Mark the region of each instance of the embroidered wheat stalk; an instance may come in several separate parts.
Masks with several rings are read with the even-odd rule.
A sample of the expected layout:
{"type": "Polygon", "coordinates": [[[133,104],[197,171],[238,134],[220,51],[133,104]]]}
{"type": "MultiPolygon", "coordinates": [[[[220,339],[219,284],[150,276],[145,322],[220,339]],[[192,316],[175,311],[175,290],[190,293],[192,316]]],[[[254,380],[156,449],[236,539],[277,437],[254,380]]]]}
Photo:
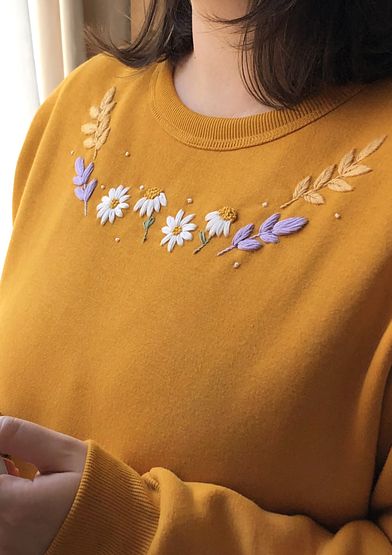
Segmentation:
{"type": "Polygon", "coordinates": [[[357,154],[354,148],[342,158],[338,165],[338,171],[337,176],[333,177],[336,168],[336,164],[328,166],[317,178],[311,187],[312,177],[308,176],[298,183],[295,189],[291,200],[280,206],[280,208],[285,208],[301,198],[307,202],[318,205],[325,203],[325,199],[318,191],[323,188],[327,187],[331,190],[338,192],[344,192],[351,191],[355,188],[347,182],[346,178],[365,174],[373,170],[369,166],[359,163],[378,149],[384,142],[387,136],[387,134],[372,141],[357,154]]]}
{"type": "Polygon", "coordinates": [[[116,103],[113,99],[116,91],[116,87],[111,87],[105,94],[99,106],[92,106],[89,112],[90,116],[94,121],[89,122],[82,125],[81,129],[84,134],[89,135],[83,142],[85,148],[89,149],[94,148],[93,160],[95,160],[97,153],[106,141],[110,131],[110,123],[111,113],[116,103]]]}

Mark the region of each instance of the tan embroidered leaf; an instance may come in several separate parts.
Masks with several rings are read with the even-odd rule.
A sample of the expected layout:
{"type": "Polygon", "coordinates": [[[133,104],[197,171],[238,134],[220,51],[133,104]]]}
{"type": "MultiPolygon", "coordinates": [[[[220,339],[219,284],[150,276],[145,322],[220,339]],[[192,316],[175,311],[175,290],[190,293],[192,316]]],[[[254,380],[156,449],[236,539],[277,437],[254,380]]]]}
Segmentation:
{"type": "Polygon", "coordinates": [[[93,119],[97,119],[99,115],[100,112],[98,107],[94,106],[92,106],[89,111],[90,117],[93,119]]]}
{"type": "Polygon", "coordinates": [[[116,102],[110,102],[103,108],[97,117],[99,123],[106,115],[110,114],[110,113],[114,106],[115,106],[116,102]]]}
{"type": "Polygon", "coordinates": [[[103,145],[106,141],[110,131],[110,128],[107,128],[102,134],[95,144],[95,150],[98,151],[103,145]]]}
{"type": "Polygon", "coordinates": [[[342,179],[338,178],[334,178],[327,184],[328,188],[334,191],[342,192],[354,190],[352,186],[342,179]]]}
{"type": "Polygon", "coordinates": [[[345,155],[341,160],[338,166],[338,169],[339,175],[343,175],[344,171],[353,163],[354,159],[354,157],[355,149],[353,149],[345,155]]]}
{"type": "Polygon", "coordinates": [[[315,181],[311,189],[313,191],[319,190],[321,188],[331,179],[333,173],[335,168],[335,163],[334,165],[328,166],[318,177],[315,181]]]}
{"type": "Polygon", "coordinates": [[[95,159],[98,151],[106,141],[110,130],[110,114],[116,103],[113,99],[117,88],[113,87],[104,94],[99,107],[91,106],[89,112],[91,118],[96,121],[86,123],[82,125],[81,129],[84,134],[92,135],[83,142],[86,149],[94,148],[93,160],[95,159]]]}
{"type": "Polygon", "coordinates": [[[110,119],[110,115],[106,116],[102,119],[97,128],[97,133],[99,137],[109,126],[110,120],[110,119]]]}
{"type": "Polygon", "coordinates": [[[388,135],[383,135],[385,136],[379,137],[368,144],[365,148],[360,151],[356,157],[356,162],[360,161],[367,157],[378,149],[384,142],[387,136],[388,135]]]}
{"type": "Polygon", "coordinates": [[[316,192],[311,192],[313,191],[306,193],[303,197],[304,200],[313,204],[323,204],[325,201],[322,195],[316,192]]]}
{"type": "Polygon", "coordinates": [[[293,199],[295,199],[299,198],[302,194],[308,190],[310,184],[311,178],[311,176],[308,176],[298,183],[294,191],[293,195],[293,199]]]}
{"type": "Polygon", "coordinates": [[[83,142],[84,147],[88,149],[94,148],[96,143],[94,137],[88,137],[90,138],[86,138],[83,142]]]}
{"type": "Polygon", "coordinates": [[[104,110],[107,105],[112,102],[116,89],[117,88],[113,87],[106,92],[101,102],[100,107],[101,110],[104,110]]]}
{"type": "Polygon", "coordinates": [[[369,172],[373,170],[369,167],[365,165],[360,165],[354,164],[344,171],[341,175],[345,177],[358,176],[369,172]]]}
{"type": "Polygon", "coordinates": [[[97,128],[97,124],[90,122],[92,123],[87,123],[82,125],[81,129],[84,134],[92,134],[96,132],[97,128]]]}

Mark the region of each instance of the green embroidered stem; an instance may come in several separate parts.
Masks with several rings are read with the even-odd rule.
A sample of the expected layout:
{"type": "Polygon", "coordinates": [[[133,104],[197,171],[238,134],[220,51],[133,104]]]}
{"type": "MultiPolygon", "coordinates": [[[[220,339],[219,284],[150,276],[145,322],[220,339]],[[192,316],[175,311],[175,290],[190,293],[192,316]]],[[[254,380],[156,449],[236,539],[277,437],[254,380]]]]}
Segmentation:
{"type": "Polygon", "coordinates": [[[202,250],[210,241],[212,237],[210,237],[207,239],[204,231],[200,231],[199,233],[199,237],[201,241],[202,244],[192,252],[195,254],[202,250]]]}
{"type": "Polygon", "coordinates": [[[143,221],[143,226],[145,230],[145,231],[142,242],[144,242],[147,240],[148,232],[149,228],[152,226],[155,221],[155,220],[154,216],[150,216],[149,219],[144,222],[143,221]]]}

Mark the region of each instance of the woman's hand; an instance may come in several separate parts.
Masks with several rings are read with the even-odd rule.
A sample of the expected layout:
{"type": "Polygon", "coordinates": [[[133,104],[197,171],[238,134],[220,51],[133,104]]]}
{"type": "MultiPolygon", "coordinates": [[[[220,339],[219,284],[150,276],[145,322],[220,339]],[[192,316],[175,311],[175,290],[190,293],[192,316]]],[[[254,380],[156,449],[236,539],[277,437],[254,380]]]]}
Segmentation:
{"type": "Polygon", "coordinates": [[[34,465],[38,470],[33,480],[5,474],[0,475],[0,553],[10,555],[44,555],[65,519],[72,505],[79,486],[86,459],[87,445],[82,441],[69,436],[21,419],[0,415],[0,452],[10,454],[34,465]]]}

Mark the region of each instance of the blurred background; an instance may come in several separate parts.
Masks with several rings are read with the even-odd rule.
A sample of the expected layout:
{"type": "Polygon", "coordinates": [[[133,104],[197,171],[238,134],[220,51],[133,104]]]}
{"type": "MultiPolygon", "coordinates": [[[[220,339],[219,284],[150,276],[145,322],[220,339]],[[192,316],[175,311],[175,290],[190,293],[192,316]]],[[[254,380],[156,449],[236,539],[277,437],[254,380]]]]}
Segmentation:
{"type": "Polygon", "coordinates": [[[144,18],[148,0],[8,0],[1,3],[0,34],[0,67],[3,77],[0,89],[0,103],[2,107],[0,149],[1,172],[0,203],[0,274],[2,269],[12,229],[12,194],[14,173],[18,155],[30,123],[36,110],[58,83],[71,71],[90,56],[84,41],[83,28],[88,25],[111,36],[116,43],[120,44],[133,39],[136,35],[144,18]]]}

